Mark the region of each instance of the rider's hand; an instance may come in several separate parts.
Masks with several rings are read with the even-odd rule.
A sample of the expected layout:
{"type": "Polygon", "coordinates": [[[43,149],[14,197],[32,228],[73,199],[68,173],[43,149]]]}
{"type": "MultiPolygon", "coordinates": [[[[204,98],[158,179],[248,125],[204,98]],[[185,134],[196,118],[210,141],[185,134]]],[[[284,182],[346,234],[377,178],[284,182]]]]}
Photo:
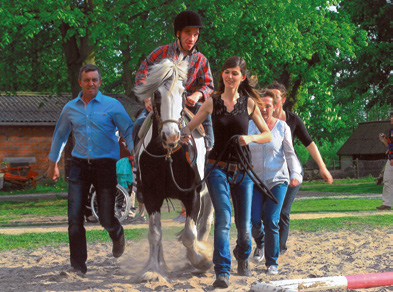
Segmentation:
{"type": "Polygon", "coordinates": [[[195,92],[191,95],[187,97],[185,102],[187,106],[194,107],[195,105],[202,96],[202,93],[198,91],[195,92]]]}

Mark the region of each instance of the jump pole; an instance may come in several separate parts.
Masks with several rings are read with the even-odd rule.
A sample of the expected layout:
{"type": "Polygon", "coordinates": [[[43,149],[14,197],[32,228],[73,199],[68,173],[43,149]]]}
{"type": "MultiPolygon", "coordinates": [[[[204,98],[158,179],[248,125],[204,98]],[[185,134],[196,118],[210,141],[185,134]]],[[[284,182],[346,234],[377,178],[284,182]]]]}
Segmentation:
{"type": "Polygon", "coordinates": [[[268,283],[264,283],[260,281],[256,282],[251,285],[251,291],[260,292],[282,292],[305,291],[324,291],[324,289],[337,288],[351,289],[368,288],[393,285],[393,272],[388,272],[384,273],[377,273],[357,275],[338,276],[317,278],[299,279],[287,280],[273,281],[268,283]]]}

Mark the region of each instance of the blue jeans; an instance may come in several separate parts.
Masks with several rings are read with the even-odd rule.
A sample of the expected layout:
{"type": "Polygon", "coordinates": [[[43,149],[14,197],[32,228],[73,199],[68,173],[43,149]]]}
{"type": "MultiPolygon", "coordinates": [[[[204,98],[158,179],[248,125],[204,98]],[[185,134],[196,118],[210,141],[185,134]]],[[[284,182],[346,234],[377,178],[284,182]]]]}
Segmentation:
{"type": "Polygon", "coordinates": [[[257,247],[260,248],[265,247],[265,252],[266,266],[277,266],[277,260],[279,256],[279,223],[281,210],[282,206],[288,186],[286,182],[272,188],[271,191],[279,203],[277,204],[262,194],[262,192],[256,187],[254,187],[252,202],[252,211],[251,215],[252,229],[252,235],[255,240],[257,247]],[[266,241],[265,238],[265,233],[266,235],[266,241]]]}
{"type": "MultiPolygon", "coordinates": [[[[231,186],[228,182],[225,170],[218,166],[216,166],[207,178],[207,185],[212,201],[215,213],[214,232],[214,243],[213,262],[216,275],[230,275],[231,267],[230,235],[231,221],[231,209],[230,194],[232,197],[234,212],[235,222],[238,233],[237,236],[237,243],[236,247],[238,255],[241,260],[247,260],[251,252],[251,206],[253,183],[250,177],[244,173],[244,179],[239,185],[231,186]]],[[[211,170],[212,164],[208,163],[206,167],[206,174],[211,170]]],[[[243,175],[241,173],[236,180],[237,183],[242,179],[243,175]]],[[[234,173],[230,172],[230,176],[234,173]]]]}
{"type": "MultiPolygon", "coordinates": [[[[202,123],[203,126],[205,131],[205,139],[206,147],[209,148],[213,148],[214,142],[214,137],[212,123],[211,115],[209,114],[206,118],[202,123]]],[[[201,102],[197,102],[194,107],[187,107],[194,115],[197,113],[202,104],[201,102]]]]}
{"type": "Polygon", "coordinates": [[[287,245],[286,245],[289,234],[290,220],[290,215],[291,207],[298,191],[299,191],[301,185],[297,185],[299,186],[293,187],[289,186],[284,200],[281,212],[279,225],[280,245],[280,250],[285,251],[287,250],[287,245]]]}
{"type": "Polygon", "coordinates": [[[117,239],[123,234],[123,229],[117,218],[114,215],[114,208],[116,192],[116,161],[112,159],[99,159],[87,161],[83,159],[73,158],[71,164],[71,168],[69,178],[68,201],[68,231],[69,237],[71,266],[77,268],[85,266],[87,258],[86,232],[84,226],[84,214],[90,186],[93,184],[96,191],[98,207],[98,215],[100,219],[100,223],[108,232],[113,241],[117,239]]]}

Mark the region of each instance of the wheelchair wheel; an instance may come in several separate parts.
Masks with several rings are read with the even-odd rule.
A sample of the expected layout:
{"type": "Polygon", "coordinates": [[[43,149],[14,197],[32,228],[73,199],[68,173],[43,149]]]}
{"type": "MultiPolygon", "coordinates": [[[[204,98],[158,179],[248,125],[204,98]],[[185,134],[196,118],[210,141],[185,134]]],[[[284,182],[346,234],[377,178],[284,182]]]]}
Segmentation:
{"type": "MultiPolygon", "coordinates": [[[[121,222],[127,218],[130,210],[131,206],[130,198],[126,189],[120,185],[118,184],[116,187],[116,194],[114,210],[115,217],[121,222]]],[[[93,187],[92,187],[90,191],[92,192],[91,205],[92,212],[95,217],[99,220],[98,211],[98,206],[96,197],[96,193],[93,187]]]]}

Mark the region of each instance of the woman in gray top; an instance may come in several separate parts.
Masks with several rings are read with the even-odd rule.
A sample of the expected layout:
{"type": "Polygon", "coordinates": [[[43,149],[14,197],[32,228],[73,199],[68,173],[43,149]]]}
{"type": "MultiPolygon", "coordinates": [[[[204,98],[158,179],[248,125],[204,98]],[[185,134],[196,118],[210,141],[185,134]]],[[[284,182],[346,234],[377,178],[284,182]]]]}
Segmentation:
{"type": "MultiPolygon", "coordinates": [[[[252,221],[252,234],[256,242],[256,248],[254,252],[254,260],[260,262],[266,256],[267,274],[278,274],[277,261],[279,254],[279,229],[278,225],[282,206],[289,183],[292,187],[302,183],[301,167],[300,163],[295,153],[292,142],[291,133],[289,127],[285,122],[273,117],[273,113],[277,105],[277,96],[272,90],[266,90],[261,93],[261,99],[257,103],[261,111],[262,115],[272,134],[273,138],[271,142],[263,144],[258,144],[254,143],[250,144],[250,148],[252,155],[252,163],[256,174],[261,178],[277,199],[278,205],[271,200],[263,195],[258,188],[254,187],[253,195],[251,221],[252,221]],[[266,233],[266,239],[263,238],[266,233]]],[[[249,130],[249,134],[255,134],[259,131],[250,120],[249,130]]]]}

